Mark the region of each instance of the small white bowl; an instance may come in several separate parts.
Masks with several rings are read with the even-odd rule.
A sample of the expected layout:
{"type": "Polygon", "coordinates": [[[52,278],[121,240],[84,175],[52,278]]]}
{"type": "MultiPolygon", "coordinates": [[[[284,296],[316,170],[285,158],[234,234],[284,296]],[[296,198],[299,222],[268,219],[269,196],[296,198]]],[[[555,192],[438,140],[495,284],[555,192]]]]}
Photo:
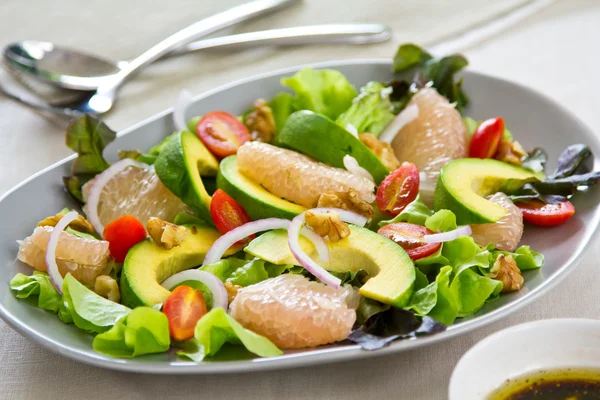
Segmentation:
{"type": "Polygon", "coordinates": [[[458,362],[451,377],[449,387],[449,400],[483,400],[509,379],[542,370],[567,368],[571,367],[596,369],[600,370],[600,321],[585,319],[551,319],[531,322],[505,329],[484,339],[471,348],[458,362]]]}

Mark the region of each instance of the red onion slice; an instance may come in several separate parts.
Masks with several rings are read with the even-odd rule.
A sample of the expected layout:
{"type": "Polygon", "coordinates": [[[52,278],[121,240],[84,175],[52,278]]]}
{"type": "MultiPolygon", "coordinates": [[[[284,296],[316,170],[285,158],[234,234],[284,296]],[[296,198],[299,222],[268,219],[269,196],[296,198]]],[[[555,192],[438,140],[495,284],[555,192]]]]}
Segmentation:
{"type": "MultiPolygon", "coordinates": [[[[275,218],[268,218],[247,223],[230,231],[219,238],[215,241],[207,253],[204,260],[203,265],[211,264],[219,261],[228,249],[234,244],[253,234],[269,230],[282,229],[288,230],[290,224],[290,220],[275,218]]],[[[323,238],[310,229],[306,228],[302,230],[301,234],[311,241],[315,247],[321,260],[325,262],[329,262],[329,250],[323,238]]]]}
{"type": "Polygon", "coordinates": [[[186,90],[181,90],[176,100],[174,108],[172,114],[174,126],[177,131],[182,131],[187,130],[187,126],[185,116],[186,111],[189,106],[193,102],[193,98],[191,94],[186,90]]]}
{"type": "Polygon", "coordinates": [[[148,165],[131,159],[124,159],[114,163],[107,169],[95,177],[91,185],[85,209],[88,219],[98,234],[103,235],[104,226],[100,220],[98,213],[98,205],[104,186],[118,173],[130,166],[146,169],[152,168],[148,165]]]}
{"type": "Polygon", "coordinates": [[[59,221],[53,229],[50,235],[46,250],[45,259],[45,263],[47,268],[47,272],[53,285],[58,292],[62,294],[63,277],[60,274],[56,260],[56,250],[61,234],[70,223],[78,217],[78,213],[75,211],[71,211],[64,215],[59,221]]]}
{"type": "Polygon", "coordinates": [[[363,177],[368,179],[372,182],[375,182],[373,176],[365,169],[360,166],[355,158],[349,155],[345,155],[343,158],[343,164],[347,171],[355,175],[363,177]]]}
{"type": "Polygon", "coordinates": [[[352,134],[353,136],[358,137],[358,131],[356,127],[353,124],[349,123],[348,123],[345,128],[348,132],[352,134]]]}
{"type": "Polygon", "coordinates": [[[228,293],[222,281],[212,273],[195,269],[191,269],[177,273],[173,275],[160,284],[166,289],[169,290],[183,282],[192,280],[202,282],[211,291],[213,298],[213,308],[220,307],[227,310],[228,306],[228,293]]]}
{"type": "Polygon", "coordinates": [[[468,225],[460,226],[456,229],[451,231],[423,236],[423,242],[428,243],[438,243],[451,241],[456,239],[461,236],[469,236],[472,232],[472,228],[468,225]]]}
{"type": "Polygon", "coordinates": [[[395,118],[385,129],[379,136],[379,140],[387,143],[391,143],[395,137],[399,132],[402,128],[414,120],[419,117],[419,108],[415,103],[403,109],[395,118]]]}
{"type": "Polygon", "coordinates": [[[307,255],[302,249],[299,242],[300,231],[305,221],[305,216],[303,212],[292,220],[288,230],[288,244],[292,253],[298,262],[307,270],[317,278],[321,280],[324,283],[335,288],[340,288],[341,280],[337,278],[320,266],[307,255]]]}
{"type": "Polygon", "coordinates": [[[219,261],[228,249],[237,242],[244,239],[249,236],[256,233],[270,230],[281,229],[288,229],[290,222],[289,220],[277,218],[268,218],[247,223],[228,232],[217,239],[213,244],[207,253],[204,260],[203,265],[211,264],[219,261]]]}

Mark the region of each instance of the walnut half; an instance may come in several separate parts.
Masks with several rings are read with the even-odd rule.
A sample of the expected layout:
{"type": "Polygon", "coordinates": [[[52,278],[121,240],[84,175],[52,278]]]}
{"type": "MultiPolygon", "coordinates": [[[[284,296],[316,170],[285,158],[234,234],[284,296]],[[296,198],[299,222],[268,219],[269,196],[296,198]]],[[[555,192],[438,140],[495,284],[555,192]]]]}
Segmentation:
{"type": "Polygon", "coordinates": [[[188,232],[188,230],[184,227],[167,222],[158,218],[153,217],[149,219],[147,226],[147,230],[150,236],[156,244],[163,247],[168,250],[181,244],[188,232]]]}
{"type": "Polygon", "coordinates": [[[396,157],[392,148],[390,144],[381,141],[374,135],[370,133],[361,133],[359,136],[360,141],[364,144],[381,160],[385,167],[392,171],[393,171],[400,167],[400,162],[396,157]]]}
{"type": "Polygon", "coordinates": [[[523,286],[524,280],[518,267],[516,262],[511,255],[505,256],[500,254],[487,276],[493,279],[500,280],[503,284],[502,293],[517,291],[523,286]]]}
{"type": "Polygon", "coordinates": [[[497,160],[505,162],[516,165],[522,165],[522,160],[527,154],[521,145],[516,141],[510,141],[502,140],[498,146],[498,150],[495,156],[497,160]]]}
{"type": "Polygon", "coordinates": [[[322,237],[328,237],[331,242],[336,242],[349,236],[351,232],[348,226],[343,222],[341,220],[338,214],[334,211],[328,211],[324,213],[316,213],[310,210],[305,212],[305,218],[307,225],[313,229],[318,234],[322,237]]]}
{"type": "MultiPolygon", "coordinates": [[[[85,219],[82,215],[78,215],[76,219],[72,221],[69,225],[69,227],[75,230],[80,232],[93,234],[95,231],[93,227],[90,222],[85,219]]],[[[54,227],[61,220],[64,215],[62,212],[57,214],[46,218],[38,223],[37,226],[50,226],[54,227]]]]}
{"type": "Polygon", "coordinates": [[[338,208],[355,212],[370,219],[373,215],[373,207],[368,202],[364,201],[354,189],[351,189],[347,192],[329,192],[321,194],[318,200],[317,207],[334,208],[338,208]]]}
{"type": "Polygon", "coordinates": [[[245,116],[245,123],[251,135],[252,140],[255,140],[269,143],[273,138],[276,132],[276,126],[272,110],[264,99],[257,99],[254,104],[254,110],[245,116]]]}
{"type": "Polygon", "coordinates": [[[94,289],[95,293],[114,302],[119,302],[121,297],[119,287],[116,281],[111,277],[107,275],[103,275],[96,278],[94,289]]]}
{"type": "Polygon", "coordinates": [[[233,301],[237,295],[238,292],[242,287],[238,285],[232,284],[232,283],[228,281],[224,283],[228,296],[229,303],[233,302],[233,301]]]}

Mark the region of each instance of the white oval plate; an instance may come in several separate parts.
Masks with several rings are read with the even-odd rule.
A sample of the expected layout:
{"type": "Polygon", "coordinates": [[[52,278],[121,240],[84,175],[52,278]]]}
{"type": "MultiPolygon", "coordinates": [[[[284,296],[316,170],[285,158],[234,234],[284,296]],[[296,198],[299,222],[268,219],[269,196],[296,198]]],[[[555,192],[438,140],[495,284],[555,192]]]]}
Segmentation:
{"type": "MultiPolygon", "coordinates": [[[[13,189],[0,200],[0,310],[0,316],[18,332],[51,350],[76,360],[111,369],[164,374],[191,374],[230,373],[304,366],[383,355],[423,346],[462,334],[506,316],[552,288],[580,259],[586,245],[597,230],[600,213],[598,201],[600,191],[597,187],[575,199],[577,213],[570,221],[556,229],[540,229],[528,226],[522,242],[546,255],[546,265],[541,270],[525,272],[525,287],[518,292],[505,296],[488,304],[473,317],[461,320],[443,333],[413,340],[394,342],[387,348],[373,352],[364,351],[355,345],[338,345],[309,350],[288,352],[281,357],[240,361],[209,362],[197,364],[179,359],[172,353],[149,356],[128,360],[109,358],[92,350],[92,337],[71,325],[65,325],[55,316],[18,299],[10,291],[8,283],[16,272],[31,273],[30,268],[15,261],[18,247],[15,241],[29,235],[38,221],[64,207],[78,207],[63,190],[61,177],[69,174],[72,157],[41,171],[13,189]]],[[[590,130],[564,108],[547,98],[520,85],[470,71],[463,73],[465,90],[472,99],[467,114],[478,119],[502,115],[511,130],[527,150],[542,145],[548,152],[551,160],[555,160],[567,145],[579,142],[588,144],[596,155],[600,155],[600,141],[590,130]]],[[[189,110],[186,117],[201,115],[214,110],[225,110],[234,114],[242,113],[257,97],[269,98],[281,91],[280,78],[290,75],[304,66],[298,66],[235,82],[199,96],[189,110]]],[[[105,151],[109,161],[115,161],[118,149],[148,149],[174,130],[169,109],[123,132],[105,151]]],[[[317,64],[313,67],[339,69],[357,88],[371,80],[386,81],[392,78],[390,60],[355,60],[317,64]]],[[[554,168],[554,162],[549,162],[549,169],[554,168]]]]}

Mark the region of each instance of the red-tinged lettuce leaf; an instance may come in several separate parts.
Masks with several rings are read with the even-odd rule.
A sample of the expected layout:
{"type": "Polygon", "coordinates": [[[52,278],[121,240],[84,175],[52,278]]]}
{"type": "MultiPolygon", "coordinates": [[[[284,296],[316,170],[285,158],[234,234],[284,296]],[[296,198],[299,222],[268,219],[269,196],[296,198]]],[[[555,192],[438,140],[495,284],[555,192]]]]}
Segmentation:
{"type": "Polygon", "coordinates": [[[455,75],[469,64],[464,56],[456,54],[435,58],[425,50],[414,44],[402,44],[397,51],[393,61],[393,69],[395,73],[412,74],[411,84],[401,85],[397,83],[392,86],[397,93],[392,93],[392,102],[394,111],[399,112],[417,89],[430,85],[434,87],[440,94],[444,96],[452,103],[456,103],[456,107],[461,113],[468,104],[469,99],[462,89],[462,79],[456,80],[455,75]]]}
{"type": "Polygon", "coordinates": [[[99,173],[107,169],[110,165],[104,158],[102,153],[105,147],[113,141],[116,137],[116,133],[100,120],[90,115],[84,115],[71,121],[66,132],[66,142],[67,146],[77,153],[77,157],[73,163],[71,168],[72,176],[62,178],[66,189],[78,202],[83,202],[83,197],[81,191],[82,185],[99,173]]]}
{"type": "Polygon", "coordinates": [[[575,174],[579,175],[587,173],[592,170],[584,162],[589,159],[593,159],[591,149],[586,144],[575,144],[567,147],[559,156],[557,169],[553,176],[556,179],[566,178],[575,174]]]}
{"type": "Polygon", "coordinates": [[[386,311],[376,314],[372,317],[362,326],[351,333],[348,338],[351,342],[359,344],[363,349],[370,351],[380,349],[389,345],[392,341],[411,338],[419,336],[435,334],[446,330],[446,326],[434,319],[429,317],[420,318],[411,312],[393,307],[386,311]]]}
{"type": "Polygon", "coordinates": [[[545,165],[548,158],[547,154],[543,148],[535,148],[524,158],[522,163],[522,167],[529,169],[535,172],[539,172],[544,171],[545,165]]]}

